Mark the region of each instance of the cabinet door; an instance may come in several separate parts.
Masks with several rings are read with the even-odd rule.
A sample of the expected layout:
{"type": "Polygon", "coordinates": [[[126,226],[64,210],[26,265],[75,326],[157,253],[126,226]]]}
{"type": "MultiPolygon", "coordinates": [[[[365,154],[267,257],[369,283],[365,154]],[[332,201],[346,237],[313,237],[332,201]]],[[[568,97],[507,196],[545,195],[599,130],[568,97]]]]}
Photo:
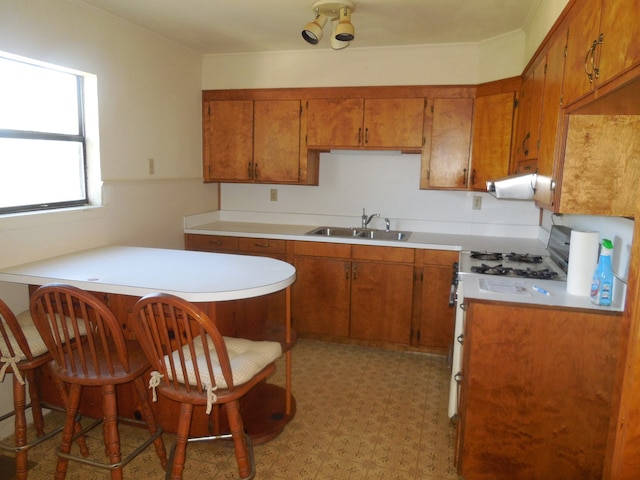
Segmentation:
{"type": "Polygon", "coordinates": [[[553,41],[546,57],[546,72],[543,93],[542,116],[540,130],[540,145],[538,155],[536,185],[534,199],[538,205],[547,208],[552,208],[554,191],[556,157],[560,161],[555,151],[559,141],[559,134],[558,130],[561,111],[562,85],[564,69],[564,56],[567,29],[560,27],[558,35],[553,41]]]}
{"type": "Polygon", "coordinates": [[[256,182],[273,183],[294,183],[298,181],[300,168],[300,126],[301,104],[300,100],[280,100],[276,101],[254,101],[253,158],[253,173],[252,177],[256,182]]]}
{"type": "Polygon", "coordinates": [[[630,115],[609,116],[605,115],[571,115],[569,120],[563,167],[562,182],[558,187],[559,201],[558,213],[634,217],[640,178],[640,165],[638,161],[640,157],[640,116],[630,115]]]}
{"type": "Polygon", "coordinates": [[[537,159],[538,155],[540,125],[542,113],[542,104],[545,76],[546,58],[542,58],[535,67],[529,70],[524,77],[520,94],[518,112],[518,117],[515,142],[515,158],[516,162],[533,159],[537,159]]]}
{"type": "Polygon", "coordinates": [[[363,146],[373,148],[421,148],[423,143],[423,129],[425,100],[421,98],[398,98],[396,99],[366,99],[364,114],[364,133],[363,146]]]}
{"type": "Polygon", "coordinates": [[[363,121],[364,99],[309,99],[307,103],[307,147],[358,147],[362,144],[363,134],[363,121]]]}
{"type": "Polygon", "coordinates": [[[604,35],[603,42],[600,46],[600,55],[598,63],[599,71],[598,83],[603,83],[640,62],[640,2],[636,0],[603,0],[600,30],[604,35]]]}
{"type": "Polygon", "coordinates": [[[413,265],[391,264],[354,261],[352,265],[351,314],[350,337],[365,340],[390,342],[408,345],[410,341],[411,329],[411,316],[413,273],[413,265]]]}
{"type": "Polygon", "coordinates": [[[349,305],[351,266],[350,260],[329,258],[296,256],[294,260],[294,265],[296,269],[296,281],[292,289],[292,323],[297,332],[312,333],[346,337],[349,335],[349,305]]]}
{"type": "Polygon", "coordinates": [[[205,181],[250,181],[252,174],[253,144],[253,102],[249,100],[226,100],[222,101],[209,101],[204,105],[203,120],[203,153],[204,175],[205,181]]]}
{"type": "Polygon", "coordinates": [[[505,92],[476,98],[474,108],[474,116],[472,150],[472,169],[470,181],[470,188],[477,190],[486,191],[486,181],[506,176],[509,172],[509,164],[511,156],[511,143],[513,127],[515,92],[505,92]]]}
{"type": "Polygon", "coordinates": [[[621,316],[607,313],[539,308],[524,304],[470,302],[466,318],[460,424],[459,474],[468,479],[529,479],[598,480],[602,478],[621,334],[621,316]]]}
{"type": "Polygon", "coordinates": [[[448,304],[453,272],[453,265],[458,259],[458,252],[432,251],[424,252],[425,258],[425,264],[423,268],[420,324],[419,345],[448,354],[449,348],[453,341],[455,318],[455,308],[448,304]]]}
{"type": "Polygon", "coordinates": [[[563,94],[564,104],[567,105],[592,91],[594,78],[590,79],[585,69],[590,70],[595,66],[595,56],[589,55],[590,49],[595,48],[593,44],[599,36],[599,24],[601,9],[601,0],[576,2],[572,8],[569,17],[568,34],[565,67],[565,74],[563,84],[563,94]],[[594,64],[590,64],[592,57],[594,64]]]}
{"type": "Polygon", "coordinates": [[[465,189],[468,185],[468,173],[470,153],[473,110],[473,99],[467,98],[457,98],[453,99],[435,99],[427,116],[427,124],[426,128],[429,132],[423,153],[421,168],[420,188],[426,189],[435,188],[465,189]]]}

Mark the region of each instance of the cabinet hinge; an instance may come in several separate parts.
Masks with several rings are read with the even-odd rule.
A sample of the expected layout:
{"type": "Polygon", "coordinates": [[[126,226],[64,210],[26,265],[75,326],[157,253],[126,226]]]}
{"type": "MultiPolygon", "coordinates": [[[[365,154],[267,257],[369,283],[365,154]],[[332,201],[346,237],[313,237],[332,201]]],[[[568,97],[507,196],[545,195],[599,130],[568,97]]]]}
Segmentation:
{"type": "Polygon", "coordinates": [[[560,99],[560,106],[564,105],[563,104],[563,94],[561,94],[560,99]]]}
{"type": "Polygon", "coordinates": [[[518,108],[519,104],[519,100],[518,99],[514,99],[513,106],[514,109],[518,108]]]}
{"type": "Polygon", "coordinates": [[[545,64],[544,70],[544,74],[546,75],[548,66],[548,64],[545,64]]]}
{"type": "Polygon", "coordinates": [[[434,113],[434,106],[432,103],[431,108],[431,113],[434,113]]]}
{"type": "Polygon", "coordinates": [[[569,46],[565,45],[564,50],[564,57],[567,57],[568,53],[568,47],[569,46]]]}
{"type": "Polygon", "coordinates": [[[302,116],[303,110],[303,108],[301,104],[300,106],[300,116],[302,116]]]}
{"type": "Polygon", "coordinates": [[[211,113],[211,109],[209,104],[208,107],[208,113],[207,113],[210,117],[211,113]]]}

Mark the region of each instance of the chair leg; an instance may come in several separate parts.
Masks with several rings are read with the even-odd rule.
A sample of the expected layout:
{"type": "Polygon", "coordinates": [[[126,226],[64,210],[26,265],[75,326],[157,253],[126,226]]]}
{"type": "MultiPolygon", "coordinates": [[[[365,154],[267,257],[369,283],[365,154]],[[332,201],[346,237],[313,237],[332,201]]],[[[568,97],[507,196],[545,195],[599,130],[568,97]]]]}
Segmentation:
{"type": "Polygon", "coordinates": [[[35,376],[35,370],[24,370],[23,375],[29,387],[30,400],[35,430],[38,437],[41,437],[45,434],[44,429],[44,422],[39,395],[39,391],[35,376]]]}
{"type": "MultiPolygon", "coordinates": [[[[69,404],[69,396],[65,387],[64,383],[55,375],[53,375],[53,380],[62,402],[66,409],[69,404]]],[[[80,435],[76,441],[81,453],[85,457],[89,457],[89,452],[84,435],[80,435]]],[[[79,434],[82,430],[82,428],[79,421],[76,420],[75,424],[74,429],[75,434],[79,434]]],[[[77,410],[76,415],[77,417],[77,410]]]]}
{"type": "MultiPolygon", "coordinates": [[[[158,426],[156,422],[148,396],[147,390],[144,384],[142,377],[137,377],[133,383],[138,399],[139,406],[140,408],[151,435],[155,435],[158,430],[158,426]]],[[[163,470],[166,470],[167,466],[167,454],[162,436],[158,436],[154,442],[155,449],[158,457],[159,457],[163,470]]]]}
{"type": "Polygon", "coordinates": [[[225,404],[230,428],[230,432],[233,438],[236,459],[240,476],[242,479],[253,478],[254,473],[252,466],[247,438],[245,434],[242,420],[239,409],[239,404],[237,400],[225,404]]]}
{"type": "MultiPolygon", "coordinates": [[[[65,423],[62,436],[60,452],[67,454],[70,453],[72,441],[76,425],[76,419],[79,407],[82,386],[76,384],[72,384],[68,396],[65,392],[66,400],[66,414],[65,423]]],[[[68,459],[58,455],[58,458],[54,480],[65,480],[68,464],[68,459]]]]}
{"type": "MultiPolygon", "coordinates": [[[[25,412],[26,402],[26,390],[25,386],[19,382],[15,375],[13,375],[13,391],[15,418],[15,444],[16,448],[23,447],[27,442],[27,428],[25,412]]],[[[17,450],[15,455],[16,471],[16,480],[26,480],[27,476],[27,449],[23,450],[17,450]]]]}
{"type": "MultiPolygon", "coordinates": [[[[115,389],[115,385],[103,385],[101,388],[103,400],[103,426],[105,450],[109,463],[113,464],[117,464],[121,462],[120,440],[117,421],[117,406],[115,389]]],[[[111,470],[111,480],[122,480],[123,476],[123,469],[121,467],[111,470]]]]}
{"type": "Polygon", "coordinates": [[[183,475],[184,466],[186,459],[186,449],[188,441],[193,410],[193,405],[188,403],[182,403],[180,409],[178,425],[176,435],[176,442],[171,455],[171,461],[169,464],[170,469],[167,469],[167,478],[170,480],[181,480],[183,475]]]}

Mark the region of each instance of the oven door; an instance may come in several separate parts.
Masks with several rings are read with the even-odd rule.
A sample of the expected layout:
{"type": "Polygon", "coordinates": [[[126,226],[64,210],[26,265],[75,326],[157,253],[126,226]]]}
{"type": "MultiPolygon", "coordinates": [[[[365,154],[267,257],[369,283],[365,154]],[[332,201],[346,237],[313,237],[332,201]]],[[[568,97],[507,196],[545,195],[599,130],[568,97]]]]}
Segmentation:
{"type": "Polygon", "coordinates": [[[462,358],[463,352],[464,330],[465,314],[463,280],[462,282],[463,275],[458,276],[456,295],[456,310],[452,357],[451,366],[450,392],[449,396],[448,415],[450,419],[455,420],[457,415],[458,407],[460,385],[462,373],[462,358]]]}

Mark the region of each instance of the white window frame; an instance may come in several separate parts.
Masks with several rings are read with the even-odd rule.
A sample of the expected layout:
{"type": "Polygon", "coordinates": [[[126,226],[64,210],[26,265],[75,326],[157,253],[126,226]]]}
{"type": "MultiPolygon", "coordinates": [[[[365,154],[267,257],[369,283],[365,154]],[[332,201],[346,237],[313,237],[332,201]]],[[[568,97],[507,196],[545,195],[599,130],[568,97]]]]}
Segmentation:
{"type": "Polygon", "coordinates": [[[83,208],[100,205],[102,200],[101,189],[98,124],[97,76],[14,55],[0,51],[0,58],[17,61],[74,75],[77,81],[78,107],[78,134],[65,134],[49,132],[30,132],[18,130],[0,129],[0,137],[31,140],[56,140],[77,142],[81,144],[83,160],[83,183],[84,193],[83,198],[71,201],[64,201],[15,206],[0,209],[0,216],[11,216],[23,214],[43,213],[59,210],[74,208],[83,208]]]}

